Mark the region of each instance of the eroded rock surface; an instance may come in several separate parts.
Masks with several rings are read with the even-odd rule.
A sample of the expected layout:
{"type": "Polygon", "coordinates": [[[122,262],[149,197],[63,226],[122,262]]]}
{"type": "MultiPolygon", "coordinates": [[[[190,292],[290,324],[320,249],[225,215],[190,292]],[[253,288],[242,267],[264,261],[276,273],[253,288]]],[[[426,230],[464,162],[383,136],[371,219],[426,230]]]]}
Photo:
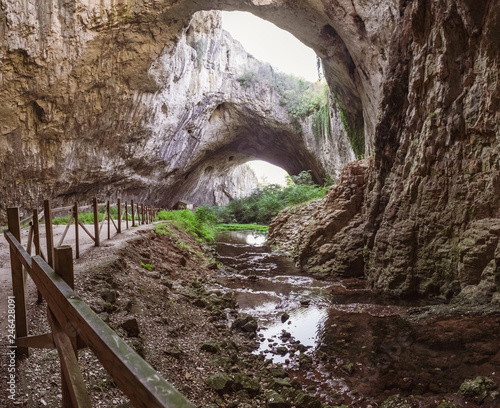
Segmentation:
{"type": "MultiPolygon", "coordinates": [[[[423,1],[400,3],[400,17],[389,48],[389,73],[384,84],[380,118],[375,135],[375,153],[362,205],[357,215],[343,215],[342,220],[349,223],[344,234],[336,234],[329,249],[321,246],[323,242],[330,239],[326,222],[304,235],[314,237],[313,258],[310,247],[298,245],[298,259],[305,259],[304,265],[315,267],[315,259],[325,257],[320,263],[325,273],[345,273],[344,264],[329,260],[331,255],[340,262],[347,253],[350,262],[354,262],[362,250],[365,276],[371,286],[404,294],[440,294],[448,296],[462,290],[462,297],[480,302],[497,302],[500,285],[499,232],[500,202],[500,109],[498,69],[499,63],[498,35],[500,26],[500,8],[497,2],[444,1],[439,3],[423,1]],[[356,247],[342,254],[335,248],[345,248],[357,241],[356,247]]],[[[332,209],[343,208],[345,197],[341,196],[328,208],[319,204],[310,204],[309,210],[325,212],[314,216],[317,220],[327,219],[332,209]]],[[[276,231],[291,230],[290,226],[275,226],[276,231]]],[[[279,216],[285,222],[288,214],[279,216]]]]}
{"type": "Polygon", "coordinates": [[[310,169],[318,183],[328,174],[335,176],[346,163],[354,158],[338,111],[331,102],[329,134],[314,137],[311,119],[296,123],[280,103],[280,94],[267,81],[256,81],[244,86],[237,79],[250,72],[262,77],[273,75],[271,68],[249,56],[220,26],[220,15],[216,12],[202,12],[192,17],[198,6],[169,8],[168,4],[145,4],[114,5],[103,2],[70,2],[63,6],[48,4],[41,6],[27,0],[20,2],[3,2],[0,20],[1,31],[0,56],[2,63],[0,82],[1,184],[0,213],[9,205],[20,205],[25,208],[40,206],[42,198],[52,198],[59,202],[87,199],[92,196],[132,198],[169,206],[180,200],[201,204],[221,204],[256,189],[256,182],[241,164],[252,159],[264,159],[281,166],[293,174],[310,169]]]}

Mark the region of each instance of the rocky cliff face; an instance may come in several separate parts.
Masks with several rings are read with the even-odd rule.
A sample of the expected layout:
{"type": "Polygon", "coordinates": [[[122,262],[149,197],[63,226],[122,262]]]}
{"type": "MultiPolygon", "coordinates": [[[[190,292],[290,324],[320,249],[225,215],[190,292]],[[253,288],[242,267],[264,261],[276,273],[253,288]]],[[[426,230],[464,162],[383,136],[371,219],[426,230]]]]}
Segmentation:
{"type": "Polygon", "coordinates": [[[43,198],[51,197],[59,202],[87,199],[91,196],[128,197],[168,206],[179,200],[187,200],[196,203],[221,204],[256,189],[256,180],[238,166],[251,159],[265,159],[284,168],[292,174],[311,169],[318,182],[327,174],[337,175],[342,167],[354,157],[341,122],[340,112],[331,105],[329,117],[330,131],[320,139],[313,135],[311,119],[296,124],[279,101],[280,96],[269,82],[257,80],[243,86],[237,79],[249,73],[265,76],[273,75],[271,69],[252,58],[220,27],[220,15],[213,12],[201,12],[192,19],[191,12],[180,10],[164,13],[154,5],[74,2],[41,5],[29,0],[18,2],[3,2],[0,23],[2,34],[0,57],[2,61],[0,81],[1,106],[0,129],[1,186],[0,213],[9,205],[21,205],[26,208],[39,206],[43,198]]]}
{"type": "MultiPolygon", "coordinates": [[[[365,153],[374,157],[368,166],[366,186],[357,185],[352,191],[332,193],[331,209],[347,212],[348,218],[338,224],[333,235],[319,227],[317,241],[325,253],[325,265],[332,261],[352,236],[357,236],[349,250],[358,259],[363,241],[362,267],[371,286],[407,294],[448,292],[458,287],[469,297],[496,298],[500,284],[499,214],[500,180],[499,54],[500,10],[497,0],[362,0],[310,0],[287,2],[280,0],[176,0],[115,2],[111,0],[52,2],[2,0],[0,13],[1,69],[0,103],[1,211],[12,202],[34,207],[41,196],[75,197],[118,190],[159,203],[173,202],[185,192],[205,187],[196,180],[211,180],[212,171],[222,173],[249,158],[265,158],[292,171],[310,167],[317,178],[330,169],[328,156],[353,157],[334,134],[326,145],[315,144],[307,135],[307,123],[301,123],[301,137],[264,82],[243,88],[236,79],[250,69],[259,72],[257,63],[233,49],[213,18],[206,14],[212,34],[209,38],[195,22],[188,29],[192,14],[203,9],[247,10],[292,32],[321,56],[328,82],[342,112],[330,111],[332,122],[345,122],[349,139],[365,146],[365,153]]],[[[318,265],[313,245],[302,259],[318,265]]],[[[340,268],[347,270],[350,263],[347,259],[340,268]]]]}
{"type": "MultiPolygon", "coordinates": [[[[297,255],[308,266],[332,273],[360,273],[360,264],[370,285],[403,294],[441,294],[449,296],[461,290],[464,298],[485,302],[499,302],[500,280],[500,200],[500,170],[499,50],[497,43],[500,30],[500,7],[496,1],[481,2],[457,1],[431,2],[420,0],[411,2],[401,2],[397,28],[390,43],[389,69],[382,95],[381,114],[375,134],[375,159],[370,168],[368,182],[364,190],[364,202],[356,216],[342,217],[344,223],[331,234],[317,227],[313,248],[318,254],[310,259],[311,246],[299,247],[297,255]],[[330,261],[331,253],[340,255],[338,249],[353,244],[347,262],[330,261]],[[352,263],[358,259],[363,244],[362,264],[352,263]],[[326,259],[317,261],[326,252],[326,259]],[[327,250],[325,242],[332,246],[327,250]]],[[[322,214],[314,218],[322,220],[346,200],[343,195],[328,205],[329,198],[334,198],[336,192],[330,192],[322,214]]],[[[284,226],[277,225],[273,233],[278,243],[284,226]]],[[[350,187],[341,184],[344,196],[350,187]]],[[[297,237],[296,241],[299,245],[305,237],[297,237]]]]}

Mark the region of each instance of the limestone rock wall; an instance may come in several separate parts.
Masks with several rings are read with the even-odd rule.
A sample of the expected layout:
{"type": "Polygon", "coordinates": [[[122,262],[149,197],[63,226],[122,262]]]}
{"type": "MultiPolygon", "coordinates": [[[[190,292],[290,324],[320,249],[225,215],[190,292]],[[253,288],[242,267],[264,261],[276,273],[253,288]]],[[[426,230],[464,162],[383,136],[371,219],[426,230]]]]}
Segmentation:
{"type": "Polygon", "coordinates": [[[318,181],[328,173],[335,176],[345,163],[354,158],[337,112],[331,109],[332,133],[319,145],[306,121],[302,125],[302,133],[298,134],[285,109],[279,105],[279,96],[265,82],[242,87],[237,79],[250,70],[267,72],[270,68],[253,59],[220,28],[220,15],[215,12],[204,12],[192,18],[193,10],[171,9],[165,4],[132,1],[127,3],[80,1],[61,2],[2,1],[0,19],[0,172],[0,218],[8,205],[20,205],[24,208],[39,207],[43,198],[51,197],[57,204],[77,200],[88,200],[91,196],[133,198],[167,206],[188,198],[196,204],[219,204],[256,188],[255,179],[235,168],[248,160],[258,158],[270,161],[294,174],[310,168],[318,181]]]}
{"type": "MultiPolygon", "coordinates": [[[[461,292],[462,298],[482,302],[499,302],[500,298],[500,193],[500,102],[499,61],[500,6],[497,1],[474,2],[464,0],[435,2],[417,0],[400,3],[396,28],[387,50],[389,65],[383,88],[379,119],[374,140],[375,154],[364,190],[364,201],[356,215],[344,214],[350,187],[342,184],[335,190],[329,192],[326,199],[301,210],[302,214],[314,212],[313,230],[295,238],[292,242],[297,244],[296,256],[305,267],[325,273],[338,274],[360,273],[360,265],[370,286],[406,295],[427,294],[451,296],[461,292]],[[331,230],[338,216],[343,222],[331,230]],[[327,205],[329,197],[335,200],[327,205]]],[[[278,244],[287,241],[280,232],[293,229],[294,209],[279,216],[271,234],[278,244]]]]}

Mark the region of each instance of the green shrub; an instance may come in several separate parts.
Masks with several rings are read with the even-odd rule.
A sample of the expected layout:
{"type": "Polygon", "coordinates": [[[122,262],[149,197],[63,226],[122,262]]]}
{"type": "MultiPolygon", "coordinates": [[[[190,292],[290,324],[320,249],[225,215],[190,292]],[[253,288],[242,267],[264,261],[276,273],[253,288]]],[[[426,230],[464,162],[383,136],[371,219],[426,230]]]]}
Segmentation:
{"type": "Polygon", "coordinates": [[[283,187],[278,185],[269,185],[262,187],[250,196],[232,201],[225,206],[213,207],[202,207],[204,212],[210,213],[210,221],[225,224],[269,224],[278,212],[289,206],[303,203],[323,197],[328,187],[321,187],[313,184],[312,177],[309,172],[303,172],[296,176],[290,177],[287,186],[283,187]]]}
{"type": "Polygon", "coordinates": [[[158,213],[156,220],[169,220],[177,227],[190,233],[200,240],[209,241],[213,241],[215,233],[214,225],[206,220],[203,220],[204,217],[208,217],[208,212],[204,213],[201,211],[199,215],[187,209],[181,210],[169,211],[163,210],[158,213]]]}
{"type": "Polygon", "coordinates": [[[248,87],[256,82],[258,77],[256,73],[251,71],[247,71],[243,76],[237,78],[237,80],[240,84],[240,85],[244,87],[248,87]]]}

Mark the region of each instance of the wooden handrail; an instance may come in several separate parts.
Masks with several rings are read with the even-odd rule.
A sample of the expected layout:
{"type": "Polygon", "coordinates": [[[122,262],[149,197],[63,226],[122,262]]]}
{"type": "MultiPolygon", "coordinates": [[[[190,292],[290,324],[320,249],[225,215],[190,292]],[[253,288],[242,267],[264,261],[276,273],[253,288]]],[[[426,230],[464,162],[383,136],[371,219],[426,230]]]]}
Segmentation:
{"type": "MultiPolygon", "coordinates": [[[[129,398],[135,408],[193,408],[194,406],[131,348],[105,323],[93,312],[90,308],[52,268],[39,256],[31,257],[24,249],[12,233],[7,231],[5,237],[9,243],[11,250],[11,256],[19,260],[25,267],[41,293],[60,327],[66,327],[69,322],[76,330],[79,336],[91,349],[116,383],[129,398]]],[[[65,349],[69,349],[67,340],[58,338],[54,341],[65,349]]],[[[63,367],[67,370],[75,367],[74,360],[68,360],[63,367]]],[[[74,392],[79,392],[78,381],[72,384],[74,392]]],[[[83,403],[79,407],[88,406],[83,403]]],[[[72,400],[77,397],[71,395],[72,400]]]]}

